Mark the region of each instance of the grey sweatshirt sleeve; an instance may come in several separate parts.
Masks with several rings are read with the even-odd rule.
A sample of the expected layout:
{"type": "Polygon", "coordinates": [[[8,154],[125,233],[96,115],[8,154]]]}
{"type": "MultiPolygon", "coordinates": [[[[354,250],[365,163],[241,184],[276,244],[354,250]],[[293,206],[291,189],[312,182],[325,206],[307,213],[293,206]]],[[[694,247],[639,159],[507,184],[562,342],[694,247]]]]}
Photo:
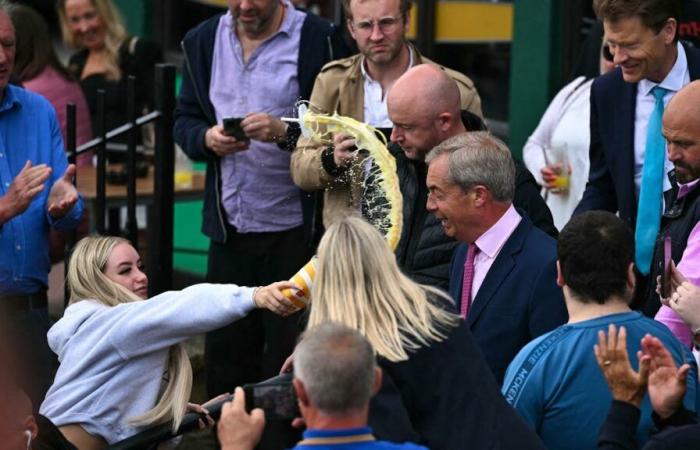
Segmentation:
{"type": "Polygon", "coordinates": [[[109,337],[111,343],[122,358],[127,359],[169,347],[194,335],[203,333],[219,328],[247,315],[255,306],[252,296],[253,288],[231,285],[197,284],[180,291],[166,292],[148,300],[121,304],[103,312],[112,315],[109,337]]]}

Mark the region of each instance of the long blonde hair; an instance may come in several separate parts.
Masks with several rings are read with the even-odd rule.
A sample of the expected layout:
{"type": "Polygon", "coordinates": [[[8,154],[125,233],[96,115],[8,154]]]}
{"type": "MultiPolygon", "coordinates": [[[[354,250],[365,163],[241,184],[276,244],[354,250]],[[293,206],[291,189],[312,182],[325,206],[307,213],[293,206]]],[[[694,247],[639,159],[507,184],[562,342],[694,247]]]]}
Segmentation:
{"type": "MultiPolygon", "coordinates": [[[[105,25],[105,41],[104,45],[105,53],[105,57],[104,61],[106,78],[111,81],[116,81],[120,80],[122,75],[120,65],[119,50],[124,43],[128,35],[122,18],[119,12],[111,0],[90,0],[105,25]]],[[[71,30],[66,16],[65,7],[66,0],[59,0],[57,6],[60,25],[64,42],[69,46],[78,49],[82,49],[74,34],[71,30]]],[[[80,79],[80,73],[76,76],[80,79]]]]}
{"type": "MultiPolygon", "coordinates": [[[[109,279],[104,273],[109,257],[116,246],[123,243],[131,244],[121,237],[103,236],[90,236],[82,239],[75,246],[68,265],[67,282],[70,292],[70,305],[88,298],[110,307],[123,303],[142,301],[136,294],[109,279]]],[[[150,410],[139,416],[129,419],[134,426],[147,426],[173,420],[173,431],[178,428],[185,414],[187,402],[190,396],[192,383],[192,370],[188,356],[182,343],[169,347],[168,384],[156,405],[150,410]]]]}
{"type": "Polygon", "coordinates": [[[357,330],[367,338],[379,355],[391,361],[407,360],[409,352],[445,339],[447,330],[458,325],[460,318],[436,304],[436,299],[451,301],[447,295],[438,289],[413,282],[400,271],[393,254],[381,234],[371,225],[359,217],[350,216],[335,222],[326,232],[319,245],[318,252],[318,267],[311,294],[312,299],[308,323],[308,328],[330,321],[342,323],[357,330]]]}

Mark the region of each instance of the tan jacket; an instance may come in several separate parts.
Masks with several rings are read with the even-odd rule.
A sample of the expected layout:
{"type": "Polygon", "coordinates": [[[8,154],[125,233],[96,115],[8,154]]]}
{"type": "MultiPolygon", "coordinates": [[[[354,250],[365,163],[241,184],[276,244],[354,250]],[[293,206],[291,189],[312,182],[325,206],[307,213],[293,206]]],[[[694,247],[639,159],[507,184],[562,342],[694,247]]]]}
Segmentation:
{"type": "MultiPolygon", "coordinates": [[[[307,139],[301,136],[291,157],[291,174],[294,181],[301,189],[308,191],[325,189],[324,198],[323,223],[327,227],[335,220],[358,208],[362,190],[361,175],[362,169],[360,164],[354,164],[340,176],[334,177],[323,168],[321,157],[327,145],[307,139]]],[[[361,71],[361,54],[330,62],[323,67],[316,79],[309,103],[315,111],[331,114],[335,113],[364,121],[364,84],[361,71]]],[[[442,69],[457,82],[461,95],[461,108],[482,117],[480,98],[472,81],[461,73],[439,65],[420,55],[415,47],[410,47],[414,53],[416,64],[432,64],[442,69]]]]}

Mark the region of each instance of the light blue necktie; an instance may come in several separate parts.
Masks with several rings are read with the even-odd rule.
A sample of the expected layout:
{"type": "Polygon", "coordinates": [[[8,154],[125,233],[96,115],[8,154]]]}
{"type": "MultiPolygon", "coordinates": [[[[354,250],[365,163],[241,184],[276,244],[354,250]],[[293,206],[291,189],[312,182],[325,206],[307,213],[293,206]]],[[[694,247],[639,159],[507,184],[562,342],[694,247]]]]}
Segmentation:
{"type": "Polygon", "coordinates": [[[659,230],[662,211],[663,180],[665,161],[665,140],[661,132],[664,107],[663,99],[668,90],[657,86],[651,91],[655,98],[655,105],[647,126],[647,136],[638,208],[635,237],[636,263],[638,270],[645,275],[649,275],[655,241],[659,230]]]}

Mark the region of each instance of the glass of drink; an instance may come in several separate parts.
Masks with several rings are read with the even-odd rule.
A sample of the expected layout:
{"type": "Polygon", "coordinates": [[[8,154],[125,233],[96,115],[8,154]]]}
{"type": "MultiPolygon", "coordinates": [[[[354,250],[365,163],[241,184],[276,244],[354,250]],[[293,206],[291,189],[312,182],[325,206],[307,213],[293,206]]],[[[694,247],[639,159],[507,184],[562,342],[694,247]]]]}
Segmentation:
{"type": "MultiPolygon", "coordinates": [[[[556,177],[554,181],[554,187],[549,191],[553,193],[563,193],[568,191],[570,183],[570,166],[568,156],[568,151],[566,143],[562,143],[553,144],[549,149],[549,155],[546,159],[546,163],[551,170],[555,173],[556,177]]],[[[548,155],[546,151],[544,155],[548,155]]]]}

